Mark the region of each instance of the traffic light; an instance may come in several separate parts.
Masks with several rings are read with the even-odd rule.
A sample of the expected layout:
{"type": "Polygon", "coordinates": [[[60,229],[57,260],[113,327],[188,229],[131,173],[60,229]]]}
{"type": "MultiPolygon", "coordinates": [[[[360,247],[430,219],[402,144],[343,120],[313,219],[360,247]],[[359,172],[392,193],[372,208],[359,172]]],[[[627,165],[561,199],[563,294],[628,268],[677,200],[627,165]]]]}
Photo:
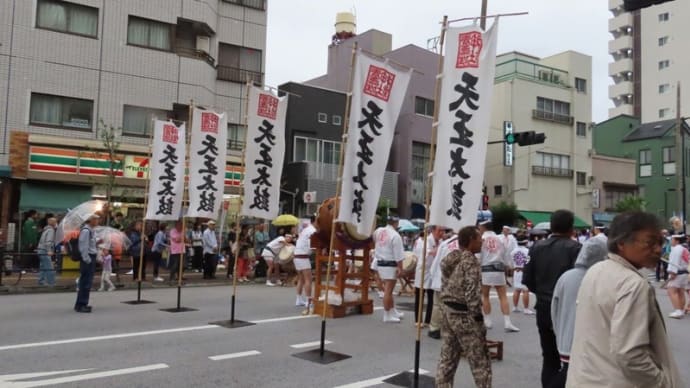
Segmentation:
{"type": "Polygon", "coordinates": [[[624,9],[627,11],[634,11],[654,5],[663,3],[668,2],[674,0],[624,0],[624,9]]]}
{"type": "Polygon", "coordinates": [[[505,135],[505,143],[510,144],[516,143],[521,146],[524,146],[537,144],[541,144],[545,142],[546,137],[544,133],[537,133],[534,131],[528,131],[524,132],[518,132],[505,135]]]}

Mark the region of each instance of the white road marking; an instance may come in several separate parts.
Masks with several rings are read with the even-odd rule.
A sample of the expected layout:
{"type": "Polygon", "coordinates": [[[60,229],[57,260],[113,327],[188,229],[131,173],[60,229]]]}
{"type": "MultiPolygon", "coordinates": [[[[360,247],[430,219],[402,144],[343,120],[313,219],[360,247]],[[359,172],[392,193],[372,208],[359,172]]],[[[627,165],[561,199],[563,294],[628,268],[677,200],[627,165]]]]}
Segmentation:
{"type": "MultiPolygon", "coordinates": [[[[398,373],[370,379],[356,382],[336,387],[334,388],[363,388],[370,387],[376,385],[383,384],[383,381],[391,377],[396,375],[398,373]]],[[[429,372],[425,370],[420,368],[419,373],[422,374],[428,374],[429,372]]],[[[412,369],[408,372],[414,372],[412,369]]]]}
{"type": "Polygon", "coordinates": [[[0,347],[0,351],[18,349],[38,347],[58,345],[86,342],[100,341],[124,338],[162,334],[201,330],[218,328],[220,326],[212,325],[205,325],[201,326],[196,326],[159,330],[139,332],[116,334],[102,336],[78,338],[50,341],[1,346],[0,347]]]}
{"type": "Polygon", "coordinates": [[[262,353],[256,350],[250,350],[252,351],[248,351],[228,354],[213,356],[207,357],[211,360],[216,361],[231,359],[246,357],[255,355],[259,355],[262,353]]]}
{"type": "MultiPolygon", "coordinates": [[[[161,363],[137,367],[90,373],[80,375],[54,378],[42,380],[38,380],[26,382],[16,381],[18,379],[6,379],[5,376],[0,376],[0,386],[10,388],[29,388],[68,383],[80,381],[116,376],[150,371],[169,368],[169,365],[161,363]]],[[[56,372],[59,373],[66,373],[64,372],[56,372]]]]}
{"type": "Polygon", "coordinates": [[[253,321],[249,321],[252,323],[257,324],[267,323],[278,322],[301,319],[317,317],[320,315],[316,315],[312,314],[313,315],[303,315],[295,316],[283,317],[266,319],[253,321]]]}
{"type": "Polygon", "coordinates": [[[15,380],[32,379],[42,377],[58,375],[63,374],[70,374],[74,373],[88,371],[93,369],[90,368],[88,369],[66,370],[60,371],[46,372],[26,373],[14,374],[0,375],[0,382],[6,382],[15,380]]]}
{"type": "MultiPolygon", "coordinates": [[[[319,346],[321,342],[319,341],[313,341],[315,342],[310,342],[298,344],[290,345],[290,347],[296,349],[300,349],[312,347],[319,346]]],[[[332,342],[328,340],[327,340],[323,343],[328,344],[332,344],[332,342]]]]}

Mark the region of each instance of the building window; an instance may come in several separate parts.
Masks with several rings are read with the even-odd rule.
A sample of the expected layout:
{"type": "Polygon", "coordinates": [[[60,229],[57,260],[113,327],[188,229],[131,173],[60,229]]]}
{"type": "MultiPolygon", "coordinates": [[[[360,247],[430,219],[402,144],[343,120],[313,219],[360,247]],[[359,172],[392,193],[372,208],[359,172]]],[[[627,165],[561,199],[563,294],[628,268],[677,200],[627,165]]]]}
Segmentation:
{"type": "Polygon", "coordinates": [[[332,124],[338,126],[342,125],[342,117],[339,115],[332,115],[332,124]]]}
{"type": "Polygon", "coordinates": [[[262,83],[262,50],[232,45],[224,43],[219,43],[219,50],[217,72],[217,79],[234,82],[244,83],[249,82],[262,83]]]}
{"type": "Polygon", "coordinates": [[[641,177],[648,177],[652,175],[651,152],[648,148],[647,150],[639,150],[639,170],[640,168],[639,175],[641,177]]]}
{"type": "Polygon", "coordinates": [[[298,162],[306,161],[337,165],[339,161],[341,150],[341,143],[325,140],[302,137],[297,136],[294,138],[293,161],[298,162]]]}
{"type": "Polygon", "coordinates": [[[265,8],[264,0],[222,0],[228,3],[234,3],[232,4],[242,5],[249,8],[253,8],[257,9],[264,10],[265,8]]]}
{"type": "Polygon", "coordinates": [[[37,125],[61,127],[73,129],[92,130],[93,105],[93,101],[89,100],[35,93],[32,92],[30,106],[30,125],[37,125]]]}
{"type": "Polygon", "coordinates": [[[577,122],[576,125],[576,135],[580,137],[586,137],[586,123],[582,122],[577,122]]]}
{"type": "Polygon", "coordinates": [[[670,86],[667,82],[667,84],[663,84],[659,85],[659,86],[658,90],[659,94],[663,94],[669,91],[670,90],[670,86]]]}
{"type": "Polygon", "coordinates": [[[319,112],[317,118],[319,123],[327,123],[328,121],[328,117],[326,113],[319,112]]]}
{"type": "Polygon", "coordinates": [[[633,189],[621,188],[611,188],[605,187],[605,199],[604,203],[606,211],[612,211],[620,201],[628,197],[638,195],[637,190],[633,189]]]}
{"type": "Polygon", "coordinates": [[[39,0],[37,6],[36,27],[39,28],[97,38],[98,22],[98,17],[99,9],[95,8],[57,0],[39,0]]]}
{"type": "Polygon", "coordinates": [[[659,13],[658,18],[659,22],[665,22],[669,20],[669,12],[659,13]]]}
{"type": "Polygon", "coordinates": [[[171,116],[171,112],[165,110],[150,108],[125,105],[123,111],[123,134],[139,136],[146,136],[151,134],[153,129],[153,119],[165,120],[171,116]]]}
{"type": "Polygon", "coordinates": [[[670,65],[670,61],[668,60],[663,60],[658,62],[658,69],[661,70],[669,67],[670,65]]]}
{"type": "Polygon", "coordinates": [[[430,145],[425,143],[417,142],[412,142],[412,170],[411,179],[417,181],[424,182],[426,181],[425,177],[429,168],[430,152],[430,145]]]}
{"type": "Polygon", "coordinates": [[[577,92],[586,93],[587,93],[587,83],[586,79],[579,78],[575,78],[575,87],[577,91],[577,92]]]}
{"type": "Polygon", "coordinates": [[[420,115],[429,117],[433,117],[434,111],[434,101],[432,100],[417,96],[415,98],[415,113],[420,115]]]}
{"type": "Polygon", "coordinates": [[[673,146],[662,147],[662,159],[663,163],[662,170],[663,175],[676,175],[675,154],[675,147],[673,146]]]}
{"type": "Polygon", "coordinates": [[[498,185],[494,186],[494,196],[498,196],[497,197],[502,195],[502,187],[501,185],[498,185]]]}
{"type": "Polygon", "coordinates": [[[570,116],[570,103],[541,97],[537,97],[537,109],[533,111],[533,118],[561,123],[571,125],[573,124],[573,117],[570,116]]]}
{"type": "Polygon", "coordinates": [[[667,44],[668,42],[668,36],[666,36],[658,38],[658,44],[659,46],[663,46],[667,44]]]}
{"type": "Polygon", "coordinates": [[[538,175],[573,178],[573,172],[570,168],[570,156],[564,155],[540,152],[536,152],[532,169],[533,175],[538,175]]]}
{"type": "Polygon", "coordinates": [[[246,135],[247,131],[246,126],[240,124],[236,124],[228,124],[228,148],[234,150],[243,150],[245,147],[245,143],[246,135]]]}
{"type": "Polygon", "coordinates": [[[579,186],[586,186],[586,172],[579,172],[579,170],[576,174],[576,184],[579,186]]]}
{"type": "Polygon", "coordinates": [[[668,117],[670,113],[670,109],[668,108],[663,108],[658,110],[658,114],[659,118],[663,118],[668,117]]]}
{"type": "Polygon", "coordinates": [[[127,43],[131,45],[167,51],[171,51],[172,25],[165,23],[133,16],[129,16],[127,39],[127,43]]]}

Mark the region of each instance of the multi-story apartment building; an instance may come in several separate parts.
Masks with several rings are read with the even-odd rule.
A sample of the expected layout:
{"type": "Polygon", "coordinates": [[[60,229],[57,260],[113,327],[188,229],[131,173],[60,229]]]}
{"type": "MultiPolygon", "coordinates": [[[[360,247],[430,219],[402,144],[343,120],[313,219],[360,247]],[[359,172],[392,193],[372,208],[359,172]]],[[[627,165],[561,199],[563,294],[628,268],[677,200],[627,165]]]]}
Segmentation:
{"type": "Polygon", "coordinates": [[[107,165],[98,151],[104,146],[99,138],[100,121],[117,128],[118,152],[124,155],[124,164],[117,173],[118,185],[132,188],[127,196],[135,203],[143,197],[148,139],[153,117],[187,121],[190,103],[228,113],[230,165],[226,168],[226,186],[238,185],[240,172],[230,164],[238,164],[244,138],[243,121],[247,81],[261,82],[263,78],[266,40],[266,0],[212,0],[203,2],[191,0],[32,0],[0,0],[0,141],[0,175],[5,175],[2,180],[1,228],[20,210],[40,205],[45,210],[57,210],[68,202],[59,199],[60,193],[81,193],[81,198],[102,193],[99,185],[107,165]]]}
{"type": "Polygon", "coordinates": [[[609,88],[609,97],[615,105],[609,111],[609,117],[626,114],[641,118],[644,123],[676,117],[676,85],[680,81],[682,94],[681,115],[690,115],[690,76],[686,70],[690,65],[690,57],[685,49],[685,43],[690,32],[687,19],[690,15],[690,3],[686,1],[672,1],[633,12],[626,12],[623,8],[623,0],[608,0],[608,6],[613,15],[609,20],[609,31],[612,35],[609,45],[609,53],[614,59],[609,65],[609,74],[614,82],[609,88]]]}
{"type": "Polygon", "coordinates": [[[567,51],[545,58],[540,58],[516,52],[498,55],[492,107],[492,118],[489,140],[502,140],[505,134],[504,122],[511,122],[513,132],[535,131],[546,133],[546,143],[521,147],[516,144],[512,146],[512,159],[505,144],[489,144],[486,159],[485,182],[491,205],[503,201],[516,204],[526,219],[534,223],[548,219],[547,213],[563,208],[572,209],[578,218],[576,225],[582,227],[590,224],[592,213],[591,199],[592,188],[591,133],[592,109],[592,68],[590,56],[571,51],[567,51]]]}

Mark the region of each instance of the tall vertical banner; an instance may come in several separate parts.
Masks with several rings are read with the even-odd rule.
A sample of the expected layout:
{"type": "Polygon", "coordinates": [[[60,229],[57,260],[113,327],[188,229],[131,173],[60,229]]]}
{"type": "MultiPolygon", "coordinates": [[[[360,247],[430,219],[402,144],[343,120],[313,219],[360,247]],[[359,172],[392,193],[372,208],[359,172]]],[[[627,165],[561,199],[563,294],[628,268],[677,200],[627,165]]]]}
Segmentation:
{"type": "Polygon", "coordinates": [[[218,217],[220,208],[223,200],[224,181],[226,161],[227,135],[227,118],[225,113],[218,113],[208,110],[194,108],[193,111],[189,166],[189,206],[187,217],[197,217],[214,219],[218,217]]]}
{"type": "Polygon", "coordinates": [[[441,94],[439,109],[437,140],[437,151],[434,165],[433,186],[430,210],[430,224],[443,226],[457,230],[461,227],[475,224],[482,194],[494,79],[498,21],[485,33],[477,25],[460,28],[451,28],[447,30],[441,94]]]}
{"type": "Polygon", "coordinates": [[[373,226],[391,146],[399,113],[409,84],[411,70],[403,71],[395,69],[389,64],[372,59],[358,51],[354,72],[347,142],[344,152],[344,166],[342,178],[341,199],[337,221],[349,223],[356,226],[358,233],[369,236],[373,226]]]}
{"type": "Polygon", "coordinates": [[[184,179],[184,170],[186,151],[185,124],[178,127],[173,122],[156,120],[154,124],[152,151],[150,165],[148,204],[146,219],[164,221],[176,220],[180,218],[183,199],[184,179]]]}
{"type": "Polygon", "coordinates": [[[272,93],[253,86],[249,89],[249,97],[247,117],[247,137],[244,166],[245,166],[244,193],[241,215],[266,219],[273,219],[279,215],[279,204],[280,186],[285,150],[285,126],[288,98],[284,97],[277,97],[272,93]]]}

